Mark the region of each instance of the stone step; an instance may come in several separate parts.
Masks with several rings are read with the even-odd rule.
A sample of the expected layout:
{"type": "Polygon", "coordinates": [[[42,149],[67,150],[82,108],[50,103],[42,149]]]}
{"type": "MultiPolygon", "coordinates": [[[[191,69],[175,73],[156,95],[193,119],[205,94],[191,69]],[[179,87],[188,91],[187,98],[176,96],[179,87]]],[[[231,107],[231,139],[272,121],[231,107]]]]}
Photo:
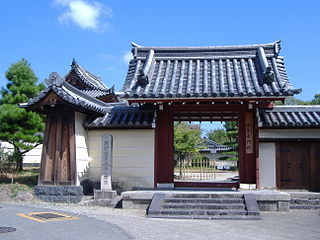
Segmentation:
{"type": "Polygon", "coordinates": [[[297,204],[312,205],[320,205],[320,200],[318,199],[291,199],[290,202],[290,204],[297,204]]]}
{"type": "Polygon", "coordinates": [[[212,204],[202,204],[196,203],[192,204],[184,203],[164,203],[162,207],[162,208],[167,209],[171,208],[178,209],[219,209],[245,209],[245,205],[243,204],[222,204],[218,203],[212,204]]]}
{"type": "Polygon", "coordinates": [[[292,192],[290,193],[291,199],[316,199],[320,200],[320,193],[311,192],[307,193],[309,192],[292,192]]]}
{"type": "Polygon", "coordinates": [[[188,194],[171,194],[167,196],[170,198],[206,198],[208,199],[213,198],[243,198],[243,194],[239,193],[213,193],[203,194],[192,193],[188,194]]]}
{"type": "Polygon", "coordinates": [[[154,218],[158,218],[175,219],[186,219],[213,220],[259,220],[262,218],[259,216],[237,215],[219,215],[221,216],[215,215],[158,215],[150,214],[146,217],[154,218]]]}
{"type": "Polygon", "coordinates": [[[297,205],[293,204],[290,204],[290,209],[320,209],[320,205],[308,205],[298,204],[300,205],[296,204],[297,205]]]}
{"type": "Polygon", "coordinates": [[[241,198],[167,198],[163,201],[166,203],[243,203],[245,199],[241,198]]]}
{"type": "Polygon", "coordinates": [[[156,212],[150,212],[150,214],[170,215],[220,215],[247,215],[247,211],[245,210],[220,210],[196,209],[163,209],[163,210],[156,212]]]}

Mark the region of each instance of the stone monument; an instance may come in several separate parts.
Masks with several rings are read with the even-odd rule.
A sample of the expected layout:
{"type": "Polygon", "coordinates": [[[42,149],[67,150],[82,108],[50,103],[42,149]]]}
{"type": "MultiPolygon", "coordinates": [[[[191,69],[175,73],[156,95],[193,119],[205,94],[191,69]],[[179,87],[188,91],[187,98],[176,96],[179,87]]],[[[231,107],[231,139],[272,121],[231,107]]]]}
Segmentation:
{"type": "Polygon", "coordinates": [[[102,138],[102,149],[101,170],[101,186],[100,190],[94,190],[94,199],[112,199],[116,197],[117,195],[116,191],[112,190],[112,158],[113,144],[113,140],[112,135],[108,134],[104,134],[102,138]]]}

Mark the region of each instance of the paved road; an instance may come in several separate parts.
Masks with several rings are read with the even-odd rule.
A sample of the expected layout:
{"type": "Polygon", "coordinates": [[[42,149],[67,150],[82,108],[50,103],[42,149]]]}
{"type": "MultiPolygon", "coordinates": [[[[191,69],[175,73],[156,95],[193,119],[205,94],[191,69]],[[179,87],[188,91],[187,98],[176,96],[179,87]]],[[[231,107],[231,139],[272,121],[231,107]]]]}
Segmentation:
{"type": "Polygon", "coordinates": [[[159,239],[182,240],[218,239],[231,240],[242,239],[248,240],[255,239],[304,239],[320,239],[320,210],[292,210],[288,213],[262,213],[262,220],[249,221],[203,220],[183,220],[151,219],[145,218],[144,211],[136,210],[130,210],[114,209],[98,207],[88,207],[73,205],[46,205],[47,209],[36,208],[45,211],[68,212],[70,215],[79,216],[82,220],[76,220],[47,223],[39,223],[31,220],[16,216],[16,212],[27,212],[34,211],[34,207],[21,206],[17,205],[5,205],[0,203],[3,207],[0,211],[0,226],[7,225],[17,227],[17,231],[12,233],[0,234],[0,239],[30,239],[34,240],[43,239],[49,240],[54,239],[111,239],[128,239],[132,238],[140,240],[159,239]]]}
{"type": "MultiPolygon", "coordinates": [[[[121,228],[116,225],[94,218],[81,215],[73,214],[71,215],[80,218],[76,220],[69,220],[50,222],[40,222],[16,215],[18,213],[43,212],[48,211],[48,209],[35,207],[17,205],[5,204],[0,204],[0,227],[12,227],[16,228],[16,231],[7,233],[0,233],[0,240],[7,240],[63,240],[61,239],[73,240],[118,239],[133,239],[130,235],[121,228]]],[[[62,211],[58,211],[59,213],[63,213],[62,211]]],[[[51,208],[49,211],[53,211],[51,208]]]]}

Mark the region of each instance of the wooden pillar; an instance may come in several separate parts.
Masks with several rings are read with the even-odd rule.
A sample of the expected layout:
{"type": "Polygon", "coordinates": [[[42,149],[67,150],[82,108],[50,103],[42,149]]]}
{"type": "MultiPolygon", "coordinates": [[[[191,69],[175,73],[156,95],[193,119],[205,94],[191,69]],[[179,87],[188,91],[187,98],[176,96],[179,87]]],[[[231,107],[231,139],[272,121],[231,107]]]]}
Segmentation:
{"type": "Polygon", "coordinates": [[[41,159],[40,172],[38,184],[41,185],[76,185],[76,167],[75,144],[75,114],[73,110],[59,106],[56,106],[47,113],[45,134],[44,135],[43,150],[41,159]]]}
{"type": "Polygon", "coordinates": [[[174,167],[173,157],[174,157],[173,128],[174,125],[173,120],[173,113],[169,110],[167,106],[161,105],[157,113],[157,118],[155,134],[155,188],[158,183],[173,183],[174,167]]]}
{"type": "Polygon", "coordinates": [[[257,183],[257,168],[258,146],[258,134],[256,124],[257,126],[257,122],[255,114],[255,109],[250,110],[246,111],[240,113],[239,120],[239,167],[240,183],[255,184],[257,183]]]}

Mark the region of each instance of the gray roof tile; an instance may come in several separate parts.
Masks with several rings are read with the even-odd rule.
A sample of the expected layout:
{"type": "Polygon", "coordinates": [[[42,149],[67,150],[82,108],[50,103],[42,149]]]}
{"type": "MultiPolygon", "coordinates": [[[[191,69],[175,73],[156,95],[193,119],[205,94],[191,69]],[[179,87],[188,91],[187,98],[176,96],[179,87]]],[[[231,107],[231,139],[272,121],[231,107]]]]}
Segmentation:
{"type": "Polygon", "coordinates": [[[52,85],[48,87],[39,94],[36,98],[30,99],[28,103],[21,105],[21,106],[25,108],[29,108],[31,107],[38,102],[39,102],[52,91],[58,96],[62,99],[68,103],[73,105],[81,109],[85,109],[91,111],[101,114],[102,114],[106,113],[108,105],[108,104],[97,99],[93,98],[82,92],[66,82],[63,82],[59,85],[52,85]]]}
{"type": "MultiPolygon", "coordinates": [[[[74,70],[77,75],[83,83],[89,87],[89,89],[103,90],[107,90],[109,89],[103,82],[100,77],[96,76],[93,74],[87,71],[76,62],[77,61],[73,59],[71,66],[71,70],[70,71],[74,70]]],[[[67,77],[69,74],[68,72],[67,77]]]]}
{"type": "Polygon", "coordinates": [[[208,139],[206,139],[205,142],[206,148],[200,150],[200,152],[210,151],[212,153],[227,151],[232,150],[235,148],[224,145],[219,144],[216,142],[212,140],[208,139]]]}
{"type": "Polygon", "coordinates": [[[320,128],[320,105],[311,105],[309,106],[276,106],[272,109],[260,109],[259,113],[260,119],[260,124],[259,122],[260,127],[265,128],[303,128],[307,127],[314,128],[320,128]]]}
{"type": "Polygon", "coordinates": [[[283,58],[279,56],[280,42],[267,44],[218,47],[187,47],[183,48],[175,47],[143,47],[133,44],[133,50],[134,56],[129,65],[125,82],[122,89],[125,98],[133,99],[136,98],[198,98],[249,97],[253,96],[262,97],[268,97],[289,96],[298,93],[299,89],[292,89],[287,76],[284,66],[283,58]],[[138,81],[139,69],[142,69],[144,73],[148,78],[149,82],[145,87],[140,85],[138,81]],[[275,80],[270,83],[265,82],[264,75],[266,67],[270,67],[275,80]]]}
{"type": "Polygon", "coordinates": [[[84,126],[88,128],[152,128],[155,122],[155,114],[154,110],[144,109],[137,107],[129,106],[125,106],[123,103],[123,106],[115,106],[109,109],[107,113],[102,117],[92,119],[86,122],[84,126]]]}

